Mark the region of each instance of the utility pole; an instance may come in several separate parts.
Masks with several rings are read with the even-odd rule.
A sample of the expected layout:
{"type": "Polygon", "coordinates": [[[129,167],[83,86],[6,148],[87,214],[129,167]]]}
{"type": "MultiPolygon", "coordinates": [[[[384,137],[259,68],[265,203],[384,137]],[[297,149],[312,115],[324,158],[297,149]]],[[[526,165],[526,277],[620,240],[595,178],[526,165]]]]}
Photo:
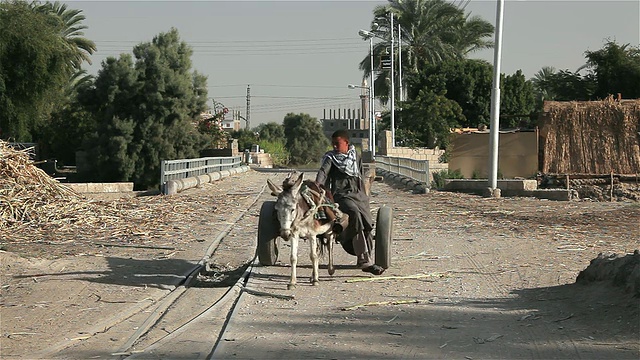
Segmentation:
{"type": "Polygon", "coordinates": [[[399,20],[398,23],[398,50],[399,54],[398,65],[399,71],[398,69],[399,87],[399,99],[401,102],[404,101],[403,83],[402,80],[402,48],[401,27],[399,20]]]}
{"type": "Polygon", "coordinates": [[[246,129],[249,130],[250,128],[250,85],[247,85],[246,105],[246,129]]]}
{"type": "Polygon", "coordinates": [[[490,114],[491,119],[490,124],[490,146],[489,181],[490,197],[500,197],[500,193],[497,186],[498,158],[499,138],[499,125],[500,103],[500,73],[502,45],[502,31],[504,12],[504,0],[497,1],[495,37],[494,57],[493,80],[490,114]]]}
{"type": "Polygon", "coordinates": [[[391,106],[391,136],[392,148],[395,148],[396,143],[395,136],[395,91],[394,86],[395,88],[394,81],[394,20],[393,13],[390,13],[390,22],[391,24],[390,29],[391,35],[390,39],[391,45],[391,67],[390,71],[391,75],[391,100],[390,98],[391,106]]]}

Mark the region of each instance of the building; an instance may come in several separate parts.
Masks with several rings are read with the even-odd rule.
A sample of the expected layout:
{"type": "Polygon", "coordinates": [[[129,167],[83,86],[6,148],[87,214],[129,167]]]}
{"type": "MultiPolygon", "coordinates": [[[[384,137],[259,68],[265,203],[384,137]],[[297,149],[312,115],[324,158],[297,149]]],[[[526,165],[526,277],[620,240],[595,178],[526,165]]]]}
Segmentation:
{"type": "MultiPolygon", "coordinates": [[[[221,128],[225,131],[229,133],[231,132],[240,130],[240,111],[232,111],[230,114],[225,108],[223,117],[220,123],[221,128]]],[[[207,119],[211,118],[215,116],[214,110],[208,110],[200,115],[203,119],[207,119]]]]}
{"type": "Polygon", "coordinates": [[[369,145],[370,133],[369,96],[366,81],[363,81],[361,88],[360,100],[361,104],[359,109],[324,109],[321,121],[323,133],[330,139],[333,132],[339,129],[344,129],[348,131],[351,143],[359,147],[365,151],[368,151],[369,145]]]}

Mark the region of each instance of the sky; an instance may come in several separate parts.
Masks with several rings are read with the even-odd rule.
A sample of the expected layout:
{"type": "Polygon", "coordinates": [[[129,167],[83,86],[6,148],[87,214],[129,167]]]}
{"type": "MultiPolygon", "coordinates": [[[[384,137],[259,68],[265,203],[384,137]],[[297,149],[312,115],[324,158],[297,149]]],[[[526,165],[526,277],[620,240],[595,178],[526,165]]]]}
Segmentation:
{"type": "MultiPolygon", "coordinates": [[[[93,64],[85,66],[89,73],[96,75],[106,57],[132,52],[134,45],[152,41],[153,37],[174,27],[193,50],[193,69],[208,77],[208,106],[217,102],[232,110],[239,110],[246,119],[247,89],[250,93],[250,128],[266,122],[281,123],[287,113],[305,113],[322,120],[326,111],[359,108],[360,89],[348,89],[349,84],[361,84],[363,75],[358,63],[368,58],[369,42],[358,35],[359,29],[370,29],[374,8],[387,2],[366,0],[272,1],[86,1],[65,1],[69,8],[82,10],[85,17],[85,36],[96,43],[98,50],[91,56],[93,64]]],[[[640,43],[640,0],[610,1],[505,0],[504,8],[501,72],[508,75],[521,69],[528,80],[544,66],[552,66],[557,69],[575,71],[585,63],[584,52],[600,50],[608,40],[638,47],[640,43]]],[[[495,25],[497,1],[471,0],[465,8],[468,13],[478,16],[495,25]]],[[[494,63],[494,49],[470,55],[494,63]]]]}

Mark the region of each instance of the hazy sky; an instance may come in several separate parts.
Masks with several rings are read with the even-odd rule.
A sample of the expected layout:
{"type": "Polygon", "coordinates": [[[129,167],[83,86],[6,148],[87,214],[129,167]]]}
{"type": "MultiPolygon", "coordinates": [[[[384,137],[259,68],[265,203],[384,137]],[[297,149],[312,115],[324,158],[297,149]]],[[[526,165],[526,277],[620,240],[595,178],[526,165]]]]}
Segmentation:
{"type": "MultiPolygon", "coordinates": [[[[194,51],[192,68],[208,77],[209,96],[231,109],[241,110],[245,117],[247,86],[250,85],[251,103],[251,127],[270,121],[280,123],[287,112],[307,113],[316,118],[323,118],[323,109],[359,108],[359,90],[347,89],[348,84],[360,84],[363,74],[358,68],[359,62],[368,57],[369,43],[358,36],[358,29],[369,29],[375,7],[387,3],[383,1],[321,1],[66,1],[70,8],[83,10],[88,28],[84,35],[97,43],[98,51],[92,56],[93,64],[87,68],[94,75],[101,67],[100,63],[107,57],[130,52],[136,44],[151,41],[154,36],[173,27],[177,28],[182,39],[191,45],[194,51]]],[[[528,79],[544,66],[573,71],[585,63],[584,52],[599,50],[608,39],[635,46],[640,44],[640,0],[612,1],[554,1],[507,1],[504,10],[502,72],[511,75],[520,68],[528,79]]],[[[465,10],[495,24],[497,1],[471,0],[465,10]]],[[[471,56],[493,62],[493,49],[471,56]]]]}

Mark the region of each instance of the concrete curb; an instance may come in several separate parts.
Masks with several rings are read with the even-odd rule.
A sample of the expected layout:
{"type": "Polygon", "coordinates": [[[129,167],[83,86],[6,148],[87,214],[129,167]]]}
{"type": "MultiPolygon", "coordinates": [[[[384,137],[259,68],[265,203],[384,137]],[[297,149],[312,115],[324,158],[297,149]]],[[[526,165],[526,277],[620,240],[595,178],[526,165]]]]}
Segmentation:
{"type": "Polygon", "coordinates": [[[425,194],[431,191],[429,187],[422,183],[401,175],[384,170],[376,168],[376,175],[382,176],[385,181],[389,181],[405,188],[406,188],[416,194],[425,194]]]}
{"type": "Polygon", "coordinates": [[[165,183],[165,195],[172,195],[190,188],[196,187],[202,184],[212,182],[231,175],[246,172],[250,170],[249,166],[243,165],[242,166],[226,170],[223,170],[188,178],[170,180],[165,183]]]}

